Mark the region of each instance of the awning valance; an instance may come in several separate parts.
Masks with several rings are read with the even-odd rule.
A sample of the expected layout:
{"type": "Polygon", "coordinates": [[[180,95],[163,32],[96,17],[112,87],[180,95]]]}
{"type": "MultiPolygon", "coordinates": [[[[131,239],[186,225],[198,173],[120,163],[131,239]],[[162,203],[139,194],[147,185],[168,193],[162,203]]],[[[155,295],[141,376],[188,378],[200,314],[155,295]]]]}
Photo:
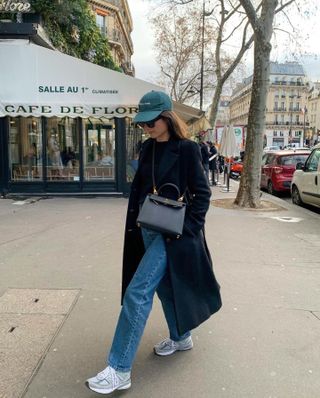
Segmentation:
{"type": "Polygon", "coordinates": [[[138,100],[147,92],[151,90],[165,90],[161,87],[91,63],[68,55],[33,44],[26,40],[0,40],[0,56],[1,62],[0,85],[0,117],[6,116],[65,117],[89,117],[106,118],[132,116],[136,115],[138,100]]]}

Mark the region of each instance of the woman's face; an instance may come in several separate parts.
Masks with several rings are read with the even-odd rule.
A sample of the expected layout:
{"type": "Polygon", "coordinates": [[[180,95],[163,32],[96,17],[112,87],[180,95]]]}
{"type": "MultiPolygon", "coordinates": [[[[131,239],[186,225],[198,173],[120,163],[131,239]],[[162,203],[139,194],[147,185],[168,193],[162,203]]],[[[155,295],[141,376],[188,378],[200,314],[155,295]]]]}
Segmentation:
{"type": "Polygon", "coordinates": [[[157,141],[168,141],[170,137],[170,133],[169,133],[167,124],[165,120],[161,118],[161,119],[155,121],[154,126],[155,127],[148,127],[145,123],[143,126],[144,131],[149,134],[151,138],[155,139],[157,141]]]}

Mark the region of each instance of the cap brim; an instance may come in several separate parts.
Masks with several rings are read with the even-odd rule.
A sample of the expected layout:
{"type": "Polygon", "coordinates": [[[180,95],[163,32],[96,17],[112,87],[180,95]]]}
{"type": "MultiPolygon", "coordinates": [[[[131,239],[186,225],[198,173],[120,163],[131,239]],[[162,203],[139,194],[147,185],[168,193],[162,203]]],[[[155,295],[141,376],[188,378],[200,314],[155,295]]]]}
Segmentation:
{"type": "Polygon", "coordinates": [[[162,112],[163,111],[147,111],[145,112],[139,112],[134,118],[133,122],[136,123],[143,122],[147,122],[152,120],[158,117],[162,112]]]}

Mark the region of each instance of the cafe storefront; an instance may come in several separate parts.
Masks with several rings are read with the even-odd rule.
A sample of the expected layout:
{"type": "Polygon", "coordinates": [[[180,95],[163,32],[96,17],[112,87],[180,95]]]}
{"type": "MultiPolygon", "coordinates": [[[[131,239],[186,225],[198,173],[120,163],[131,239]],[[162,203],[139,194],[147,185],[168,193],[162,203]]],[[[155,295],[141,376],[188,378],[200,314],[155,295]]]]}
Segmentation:
{"type": "Polygon", "coordinates": [[[137,109],[138,100],[148,91],[164,89],[143,81],[37,45],[25,40],[0,40],[0,57],[2,61],[0,79],[0,192],[8,194],[61,194],[90,193],[123,194],[128,191],[136,169],[139,150],[143,139],[142,130],[134,126],[132,121],[137,109]]]}

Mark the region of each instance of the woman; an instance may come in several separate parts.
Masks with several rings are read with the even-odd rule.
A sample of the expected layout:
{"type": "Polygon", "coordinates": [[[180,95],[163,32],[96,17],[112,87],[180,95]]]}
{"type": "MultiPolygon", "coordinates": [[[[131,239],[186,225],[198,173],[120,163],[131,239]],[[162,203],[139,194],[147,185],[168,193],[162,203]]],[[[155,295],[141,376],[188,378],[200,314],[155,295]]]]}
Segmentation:
{"type": "MultiPolygon", "coordinates": [[[[126,224],[123,263],[122,307],[108,359],[108,366],[94,377],[87,380],[87,385],[91,390],[103,394],[108,394],[115,390],[128,389],[131,385],[130,370],[151,309],[155,291],[160,298],[170,333],[170,337],[154,346],[154,353],[163,357],[178,351],[190,350],[193,346],[190,330],[196,327],[221,308],[221,301],[218,284],[213,274],[211,258],[205,241],[204,232],[205,215],[208,209],[211,192],[202,166],[199,146],[186,138],[186,126],[172,110],[172,101],[164,92],[152,91],[143,96],[139,104],[139,112],[134,120],[151,136],[142,146],[138,168],[131,187],[126,224]],[[172,183],[179,187],[181,193],[185,193],[187,206],[183,232],[179,240],[153,231],[138,227],[136,222],[140,208],[147,194],[153,191],[152,166],[154,147],[154,174],[157,188],[166,183],[172,183]]],[[[176,193],[169,190],[162,195],[175,198],[176,193]]]]}

